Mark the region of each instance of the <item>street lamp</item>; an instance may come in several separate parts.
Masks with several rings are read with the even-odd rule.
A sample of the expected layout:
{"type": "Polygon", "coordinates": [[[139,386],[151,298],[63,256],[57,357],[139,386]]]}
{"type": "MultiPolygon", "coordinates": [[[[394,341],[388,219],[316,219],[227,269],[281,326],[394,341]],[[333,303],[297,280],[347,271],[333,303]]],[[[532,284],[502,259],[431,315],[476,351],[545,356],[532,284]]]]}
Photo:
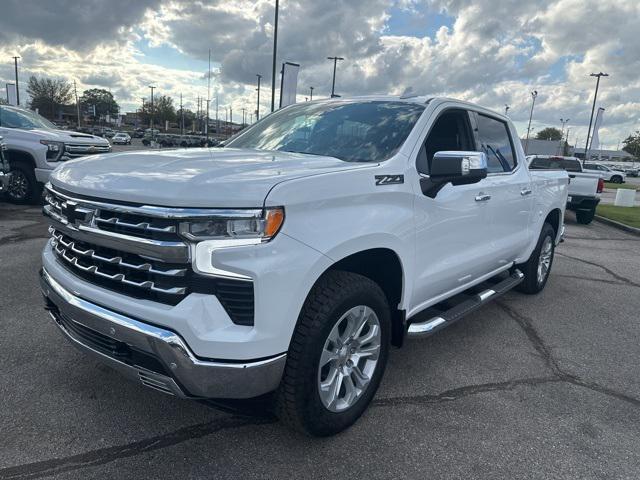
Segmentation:
{"type": "Polygon", "coordinates": [[[504,115],[507,116],[508,112],[510,108],[511,107],[507,104],[505,104],[505,110],[504,115]]]}
{"type": "Polygon", "coordinates": [[[258,78],[257,91],[257,102],[256,117],[256,121],[258,121],[260,117],[260,86],[262,75],[258,74],[256,74],[257,78],[258,78]]]}
{"type": "Polygon", "coordinates": [[[22,57],[18,56],[14,56],[13,59],[14,59],[15,75],[16,96],[16,101],[18,107],[20,104],[19,90],[18,77],[18,59],[22,57]]]}
{"type": "Polygon", "coordinates": [[[600,72],[596,74],[594,73],[589,74],[592,77],[597,77],[597,79],[594,97],[589,125],[587,134],[587,138],[585,148],[584,160],[583,163],[588,160],[589,151],[590,149],[589,140],[593,119],[594,112],[595,108],[599,85],[600,79],[602,77],[606,77],[610,76],[606,73],[600,72]]]}
{"type": "Polygon", "coordinates": [[[313,93],[314,87],[313,86],[309,87],[310,89],[310,101],[313,101],[313,93]]]}
{"type": "Polygon", "coordinates": [[[275,111],[274,110],[275,102],[275,95],[276,73],[276,68],[277,46],[278,17],[279,5],[279,0],[275,0],[275,10],[274,33],[273,60],[272,63],[272,81],[271,112],[275,111]]]}
{"type": "Polygon", "coordinates": [[[528,148],[528,143],[531,129],[531,125],[532,117],[536,99],[538,94],[537,90],[535,90],[531,92],[532,102],[532,104],[530,112],[530,117],[529,119],[527,133],[525,145],[525,155],[527,154],[528,148]]]}
{"type": "Polygon", "coordinates": [[[336,73],[337,61],[345,60],[344,59],[343,57],[339,57],[333,56],[335,57],[327,57],[327,59],[332,60],[333,60],[334,64],[333,71],[333,76],[332,85],[331,98],[332,98],[336,97],[335,92],[335,81],[336,73]]]}

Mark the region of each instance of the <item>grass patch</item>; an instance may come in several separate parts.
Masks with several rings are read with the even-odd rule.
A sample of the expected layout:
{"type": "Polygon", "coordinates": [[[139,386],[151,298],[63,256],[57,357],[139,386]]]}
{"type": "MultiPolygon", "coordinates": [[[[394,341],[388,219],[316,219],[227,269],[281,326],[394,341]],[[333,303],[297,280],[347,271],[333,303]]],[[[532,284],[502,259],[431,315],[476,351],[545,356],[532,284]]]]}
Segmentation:
{"type": "Polygon", "coordinates": [[[605,188],[612,189],[629,189],[638,191],[640,188],[638,185],[628,183],[620,184],[613,183],[609,182],[604,182],[605,188]]]}
{"type": "Polygon", "coordinates": [[[607,218],[633,227],[640,228],[640,207],[621,207],[610,205],[598,205],[596,212],[596,214],[607,218]]]}

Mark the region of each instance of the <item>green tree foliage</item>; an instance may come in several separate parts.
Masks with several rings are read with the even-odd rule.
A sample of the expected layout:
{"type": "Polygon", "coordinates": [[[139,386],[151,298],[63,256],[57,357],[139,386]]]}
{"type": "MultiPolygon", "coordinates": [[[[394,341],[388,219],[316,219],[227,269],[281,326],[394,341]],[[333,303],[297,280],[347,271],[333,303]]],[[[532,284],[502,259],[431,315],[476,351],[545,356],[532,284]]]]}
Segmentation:
{"type": "Polygon", "coordinates": [[[85,90],[79,100],[79,101],[84,112],[88,113],[92,113],[93,109],[92,105],[95,105],[95,113],[96,117],[107,116],[105,115],[115,116],[119,111],[119,107],[112,94],[108,90],[95,88],[91,89],[85,90]]]}
{"type": "Polygon", "coordinates": [[[637,158],[640,158],[640,129],[633,134],[626,138],[623,142],[623,150],[627,152],[637,158]]]}
{"type": "Polygon", "coordinates": [[[545,140],[559,141],[562,137],[562,133],[559,129],[552,127],[547,127],[537,132],[536,139],[545,140]]]}
{"type": "MultiPolygon", "coordinates": [[[[177,121],[177,116],[175,107],[174,107],[172,98],[161,94],[160,96],[154,97],[153,114],[154,128],[164,128],[165,121],[172,123],[177,121]]],[[[150,100],[146,100],[140,113],[140,117],[142,121],[143,125],[150,125],[152,108],[150,100]]],[[[187,111],[185,109],[185,116],[187,111]]]]}
{"type": "Polygon", "coordinates": [[[27,92],[31,99],[30,104],[31,109],[38,109],[40,114],[50,119],[55,120],[57,113],[62,106],[71,104],[73,96],[72,91],[72,85],[61,79],[39,78],[32,76],[28,80],[27,92]]]}

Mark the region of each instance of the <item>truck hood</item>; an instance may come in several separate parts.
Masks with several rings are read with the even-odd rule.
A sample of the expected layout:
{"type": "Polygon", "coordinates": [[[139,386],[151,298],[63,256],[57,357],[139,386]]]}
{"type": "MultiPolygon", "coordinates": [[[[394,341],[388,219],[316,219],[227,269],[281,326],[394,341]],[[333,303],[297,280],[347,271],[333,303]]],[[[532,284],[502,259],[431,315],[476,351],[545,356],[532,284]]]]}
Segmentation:
{"type": "Polygon", "coordinates": [[[251,150],[247,149],[201,149],[158,151],[143,151],[91,156],[66,162],[58,167],[51,176],[52,185],[72,193],[97,198],[149,205],[210,208],[253,208],[261,206],[272,187],[284,181],[307,176],[367,167],[374,164],[345,162],[335,158],[276,151],[251,150]]]}
{"type": "MultiPolygon", "coordinates": [[[[100,137],[84,133],[70,131],[66,130],[48,129],[31,129],[22,131],[33,138],[34,135],[40,137],[44,140],[58,141],[66,143],[77,144],[86,144],[97,145],[108,144],[108,140],[100,137]]],[[[19,132],[21,130],[15,130],[15,132],[19,132]]]]}

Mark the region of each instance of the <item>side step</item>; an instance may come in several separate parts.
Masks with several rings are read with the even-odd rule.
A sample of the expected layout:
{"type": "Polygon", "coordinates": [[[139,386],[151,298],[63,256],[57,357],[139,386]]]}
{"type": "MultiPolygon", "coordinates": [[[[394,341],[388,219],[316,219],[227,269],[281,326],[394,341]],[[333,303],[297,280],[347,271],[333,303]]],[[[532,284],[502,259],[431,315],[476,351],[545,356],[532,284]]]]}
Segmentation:
{"type": "Polygon", "coordinates": [[[407,334],[408,338],[416,338],[429,336],[451,324],[490,301],[498,297],[507,292],[522,282],[524,277],[523,273],[516,269],[511,275],[495,284],[487,282],[480,285],[488,288],[483,289],[471,296],[466,295],[464,300],[452,305],[450,301],[441,302],[446,305],[445,309],[440,310],[437,305],[428,309],[427,312],[438,312],[434,315],[428,315],[427,319],[423,321],[409,322],[407,334]]]}

